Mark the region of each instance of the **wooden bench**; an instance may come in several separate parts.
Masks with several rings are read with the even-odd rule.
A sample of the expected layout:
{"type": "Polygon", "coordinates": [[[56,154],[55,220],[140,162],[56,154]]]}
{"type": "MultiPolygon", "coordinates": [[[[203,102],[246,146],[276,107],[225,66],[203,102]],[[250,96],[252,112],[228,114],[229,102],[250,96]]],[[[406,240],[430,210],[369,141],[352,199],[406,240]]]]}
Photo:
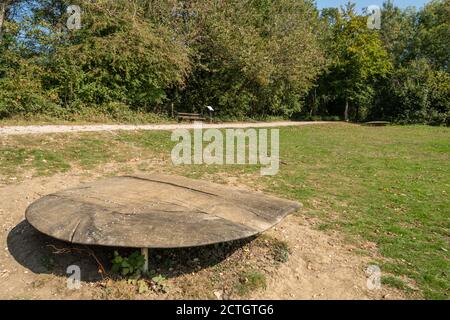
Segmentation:
{"type": "Polygon", "coordinates": [[[194,113],[185,113],[177,112],[177,116],[178,122],[180,122],[184,120],[191,121],[206,121],[206,118],[201,115],[202,114],[194,113]]]}
{"type": "Polygon", "coordinates": [[[372,121],[370,122],[366,122],[365,125],[368,126],[385,126],[390,125],[390,122],[384,121],[372,121]]]}

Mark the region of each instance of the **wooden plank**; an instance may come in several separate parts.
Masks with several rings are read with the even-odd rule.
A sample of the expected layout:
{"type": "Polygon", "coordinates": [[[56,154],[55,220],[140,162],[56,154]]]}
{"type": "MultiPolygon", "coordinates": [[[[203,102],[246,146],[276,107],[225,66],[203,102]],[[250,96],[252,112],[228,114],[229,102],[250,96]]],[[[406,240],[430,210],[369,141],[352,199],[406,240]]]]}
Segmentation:
{"type": "Polygon", "coordinates": [[[201,116],[201,114],[195,113],[177,113],[178,116],[201,116]]]}
{"type": "Polygon", "coordinates": [[[369,122],[366,122],[365,125],[370,126],[385,126],[390,125],[390,122],[384,121],[373,121],[369,122]]]}
{"type": "Polygon", "coordinates": [[[146,176],[137,175],[110,178],[83,185],[79,187],[48,195],[32,203],[26,210],[26,218],[35,228],[43,233],[61,240],[81,244],[144,248],[169,248],[198,246],[245,238],[264,231],[281,221],[286,215],[300,208],[299,203],[270,196],[261,193],[245,191],[203,181],[190,179],[183,177],[155,174],[146,176]]]}
{"type": "Polygon", "coordinates": [[[194,119],[192,120],[200,119],[204,120],[206,118],[202,117],[188,116],[181,116],[178,118],[185,119],[194,119]]]}

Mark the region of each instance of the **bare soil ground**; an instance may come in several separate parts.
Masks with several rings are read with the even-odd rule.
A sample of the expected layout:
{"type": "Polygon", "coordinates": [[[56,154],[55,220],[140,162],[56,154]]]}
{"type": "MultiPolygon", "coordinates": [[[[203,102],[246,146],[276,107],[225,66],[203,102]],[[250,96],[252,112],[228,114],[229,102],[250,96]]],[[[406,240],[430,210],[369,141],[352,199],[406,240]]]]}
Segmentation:
{"type": "MultiPolygon", "coordinates": [[[[152,299],[203,298],[222,299],[237,298],[280,299],[403,299],[403,292],[384,286],[379,290],[368,290],[366,270],[370,262],[369,258],[355,253],[360,249],[370,250],[372,257],[377,255],[377,247],[370,243],[364,243],[358,247],[349,244],[338,233],[318,231],[314,220],[305,218],[301,211],[287,218],[274,228],[261,236],[238,243],[187,250],[157,250],[153,252],[151,264],[157,272],[166,278],[164,288],[155,288],[140,295],[134,286],[126,281],[100,273],[99,268],[103,267],[108,270],[114,248],[91,248],[69,245],[40,234],[24,220],[25,209],[33,201],[44,195],[107,175],[116,170],[106,166],[104,170],[93,173],[72,170],[68,173],[55,175],[51,177],[28,178],[18,183],[0,186],[0,240],[2,247],[0,253],[0,299],[152,299]],[[73,264],[80,265],[82,272],[82,285],[80,290],[68,290],[66,268],[73,264]],[[290,250],[288,262],[282,262],[273,259],[270,243],[276,241],[286,241],[290,250]],[[266,285],[243,290],[248,280],[241,275],[251,273],[264,274],[266,285]]],[[[248,186],[230,178],[227,183],[244,188],[248,186]]]]}

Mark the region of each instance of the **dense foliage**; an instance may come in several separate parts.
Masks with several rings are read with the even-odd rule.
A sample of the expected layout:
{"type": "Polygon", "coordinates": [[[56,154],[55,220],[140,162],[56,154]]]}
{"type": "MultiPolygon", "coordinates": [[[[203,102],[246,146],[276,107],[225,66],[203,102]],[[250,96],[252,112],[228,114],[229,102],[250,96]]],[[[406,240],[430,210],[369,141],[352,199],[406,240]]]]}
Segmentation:
{"type": "Polygon", "coordinates": [[[401,11],[389,1],[383,4],[381,20],[381,30],[373,30],[364,27],[366,23],[364,17],[355,14],[354,5],[349,4],[342,10],[331,9],[323,10],[322,17],[326,22],[330,33],[327,49],[330,62],[327,69],[317,83],[317,87],[309,95],[309,115],[345,115],[347,109],[349,118],[356,121],[375,120],[386,120],[405,123],[450,124],[450,77],[448,67],[450,47],[450,20],[450,2],[433,0],[417,13],[412,7],[401,11]]]}
{"type": "Polygon", "coordinates": [[[329,8],[319,12],[312,0],[194,0],[188,1],[166,0],[99,0],[95,1],[63,0],[1,0],[0,8],[0,118],[41,114],[53,117],[76,119],[76,114],[89,113],[107,114],[114,117],[135,112],[170,114],[171,110],[203,112],[206,105],[212,105],[221,118],[259,118],[274,116],[303,118],[332,116],[356,121],[379,120],[440,124],[449,122],[450,79],[448,67],[450,1],[434,0],[419,11],[409,8],[402,11],[390,2],[383,4],[381,30],[367,28],[367,16],[356,13],[351,3],[341,10],[329,8]],[[82,29],[67,30],[67,6],[77,4],[82,8],[82,29]]]}

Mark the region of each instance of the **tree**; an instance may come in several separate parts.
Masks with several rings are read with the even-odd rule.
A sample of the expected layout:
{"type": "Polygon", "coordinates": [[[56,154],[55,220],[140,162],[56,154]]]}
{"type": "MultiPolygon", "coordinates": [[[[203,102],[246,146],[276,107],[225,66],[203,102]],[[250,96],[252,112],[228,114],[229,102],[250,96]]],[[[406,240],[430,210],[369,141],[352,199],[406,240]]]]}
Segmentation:
{"type": "Polygon", "coordinates": [[[205,105],[213,105],[219,116],[234,118],[301,115],[343,115],[347,120],[380,119],[407,122],[445,123],[449,113],[449,87],[448,54],[450,50],[449,1],[434,0],[417,12],[410,8],[401,11],[390,1],[383,4],[381,31],[367,29],[365,16],[356,14],[352,3],[341,10],[334,8],[324,9],[320,15],[312,0],[100,0],[92,1],[70,0],[0,0],[0,34],[4,36],[0,48],[0,117],[41,113],[59,117],[82,112],[116,114],[117,109],[130,116],[130,110],[167,113],[172,103],[181,111],[203,111],[205,105]],[[78,3],[82,9],[82,30],[70,31],[65,27],[68,16],[67,6],[78,3]]]}
{"type": "Polygon", "coordinates": [[[394,66],[398,67],[414,58],[415,54],[414,41],[416,30],[417,13],[414,7],[410,7],[402,10],[393,4],[392,0],[383,3],[382,12],[382,20],[380,33],[384,48],[386,49],[394,66]]]}
{"type": "Polygon", "coordinates": [[[191,1],[191,11],[189,45],[193,53],[193,72],[188,81],[188,85],[182,92],[182,104],[198,109],[208,104],[218,107],[220,113],[231,116],[243,117],[248,116],[289,115],[301,109],[303,99],[313,84],[324,64],[324,55],[319,43],[319,24],[318,13],[311,1],[283,0],[270,1],[266,0],[258,0],[206,1],[191,1]]]}
{"type": "Polygon", "coordinates": [[[4,26],[5,22],[9,19],[13,12],[17,10],[23,3],[31,2],[33,0],[0,0],[0,44],[2,39],[4,31],[4,26]]]}
{"type": "Polygon", "coordinates": [[[425,59],[415,59],[406,64],[395,71],[380,90],[381,102],[384,107],[380,106],[379,114],[390,120],[402,123],[421,123],[436,124],[449,123],[450,117],[450,77],[447,72],[434,70],[431,64],[425,59]]]}
{"type": "Polygon", "coordinates": [[[8,7],[11,5],[12,1],[13,0],[0,0],[0,40],[2,39],[3,29],[4,22],[6,18],[6,15],[8,7]]]}
{"type": "Polygon", "coordinates": [[[435,124],[448,123],[450,114],[450,77],[448,71],[448,53],[450,49],[448,39],[450,35],[450,25],[447,18],[449,14],[449,1],[432,1],[421,10],[417,12],[410,8],[403,11],[396,7],[389,1],[383,5],[381,33],[385,48],[389,53],[395,67],[390,76],[382,81],[377,88],[376,104],[372,111],[372,117],[383,118],[404,123],[424,123],[435,124]]]}
{"type": "Polygon", "coordinates": [[[357,121],[364,117],[371,105],[375,92],[374,87],[378,80],[388,75],[392,67],[377,31],[367,29],[367,18],[356,14],[354,10],[355,5],[350,2],[341,11],[331,10],[325,12],[327,21],[331,22],[331,37],[329,50],[331,63],[320,81],[327,94],[332,96],[334,101],[344,103],[343,111],[345,120],[353,119],[357,121]]]}
{"type": "Polygon", "coordinates": [[[180,44],[172,41],[174,33],[163,26],[154,25],[146,19],[138,1],[118,0],[103,0],[90,3],[83,2],[83,29],[73,32],[61,32],[54,30],[54,38],[46,65],[47,74],[44,79],[46,88],[57,93],[63,105],[72,108],[87,106],[99,107],[119,103],[141,111],[162,111],[160,107],[166,98],[166,88],[183,84],[190,67],[187,49],[180,44]]]}
{"type": "Polygon", "coordinates": [[[449,71],[448,65],[449,61],[450,43],[450,1],[446,0],[433,0],[426,5],[418,14],[418,19],[417,34],[415,44],[418,58],[425,58],[436,68],[442,70],[449,71]]]}

